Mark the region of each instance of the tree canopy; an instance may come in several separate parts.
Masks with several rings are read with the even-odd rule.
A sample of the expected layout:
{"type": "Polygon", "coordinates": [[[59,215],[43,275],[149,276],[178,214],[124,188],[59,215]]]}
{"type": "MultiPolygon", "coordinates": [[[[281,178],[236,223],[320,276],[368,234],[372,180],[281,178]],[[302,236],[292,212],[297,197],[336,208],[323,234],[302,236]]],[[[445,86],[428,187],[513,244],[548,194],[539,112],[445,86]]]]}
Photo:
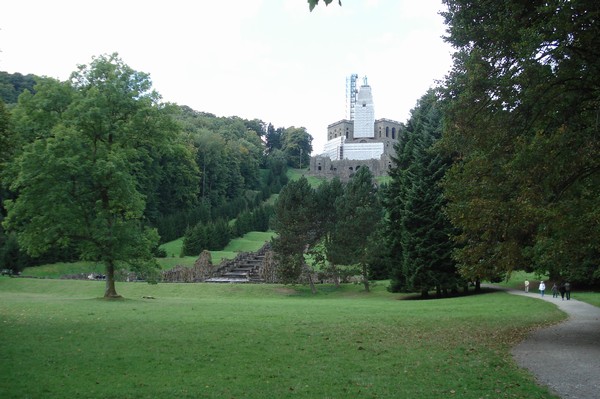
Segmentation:
{"type": "Polygon", "coordinates": [[[20,73],[15,73],[11,74],[0,70],[0,100],[7,104],[16,104],[19,96],[23,91],[27,90],[30,92],[34,92],[34,87],[36,83],[36,78],[33,74],[23,75],[20,73]]]}
{"type": "Polygon", "coordinates": [[[522,269],[550,273],[551,279],[570,279],[588,282],[600,279],[598,264],[600,245],[596,237],[600,236],[600,137],[598,126],[600,111],[600,5],[594,1],[576,0],[479,2],[470,0],[444,0],[449,10],[444,14],[449,34],[447,40],[457,48],[453,69],[447,78],[445,92],[447,123],[442,145],[457,159],[445,180],[445,192],[449,201],[448,212],[454,225],[460,229],[456,257],[464,276],[490,278],[499,273],[522,269]]]}
{"type": "MultiPolygon", "coordinates": [[[[17,193],[17,198],[5,202],[8,213],[5,226],[18,232],[20,245],[32,255],[41,254],[53,246],[75,246],[81,258],[105,263],[107,279],[105,297],[117,297],[114,280],[115,270],[125,262],[133,270],[146,270],[153,265],[152,249],[158,244],[158,234],[145,223],[144,212],[151,188],[160,183],[163,176],[148,165],[169,161],[169,157],[162,157],[179,146],[178,131],[156,92],[152,91],[148,75],[131,69],[115,54],[94,58],[89,65],[82,65],[72,76],[70,81],[62,83],[50,80],[40,83],[36,94],[21,96],[16,112],[18,116],[16,131],[21,132],[24,143],[10,164],[11,190],[17,193]],[[60,101],[51,105],[37,96],[57,97],[60,101]],[[60,107],[60,113],[53,112],[52,108],[60,107]]],[[[178,156],[186,156],[192,153],[179,150],[178,156]]],[[[184,195],[194,194],[192,189],[184,195]]]]}

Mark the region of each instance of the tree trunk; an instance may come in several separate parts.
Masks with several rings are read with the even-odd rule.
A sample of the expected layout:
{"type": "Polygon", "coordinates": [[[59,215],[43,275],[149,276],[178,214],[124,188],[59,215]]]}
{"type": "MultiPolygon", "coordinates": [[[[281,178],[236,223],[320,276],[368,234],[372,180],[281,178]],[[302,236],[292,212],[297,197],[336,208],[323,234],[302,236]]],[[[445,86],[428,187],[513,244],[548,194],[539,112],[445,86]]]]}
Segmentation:
{"type": "Polygon", "coordinates": [[[370,292],[370,288],[368,276],[368,268],[366,264],[364,264],[362,265],[363,277],[363,282],[365,289],[366,292],[370,292]]]}
{"type": "Polygon", "coordinates": [[[115,277],[114,279],[115,270],[114,261],[107,261],[106,266],[106,287],[105,289],[104,298],[112,299],[115,298],[121,298],[121,296],[117,294],[115,286],[115,277]]]}
{"type": "Polygon", "coordinates": [[[333,262],[331,262],[331,266],[333,271],[333,275],[335,287],[338,288],[340,287],[340,277],[339,272],[337,268],[333,262]]]}
{"type": "Polygon", "coordinates": [[[305,273],[307,274],[307,276],[311,290],[312,294],[316,294],[317,292],[315,285],[313,281],[312,275],[312,271],[306,263],[303,264],[303,265],[305,273]]]}

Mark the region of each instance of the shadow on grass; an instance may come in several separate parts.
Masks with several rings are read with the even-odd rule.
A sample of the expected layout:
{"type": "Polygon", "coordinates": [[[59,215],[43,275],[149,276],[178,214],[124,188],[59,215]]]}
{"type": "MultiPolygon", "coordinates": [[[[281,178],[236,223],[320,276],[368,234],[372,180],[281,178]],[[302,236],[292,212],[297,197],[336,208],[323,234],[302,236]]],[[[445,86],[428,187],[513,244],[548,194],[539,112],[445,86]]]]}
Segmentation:
{"type": "Polygon", "coordinates": [[[495,293],[503,290],[500,288],[486,287],[482,287],[478,290],[473,289],[467,292],[449,293],[445,295],[441,295],[439,296],[434,293],[431,293],[427,296],[423,296],[418,293],[408,294],[397,299],[400,300],[439,300],[456,298],[495,293]]]}

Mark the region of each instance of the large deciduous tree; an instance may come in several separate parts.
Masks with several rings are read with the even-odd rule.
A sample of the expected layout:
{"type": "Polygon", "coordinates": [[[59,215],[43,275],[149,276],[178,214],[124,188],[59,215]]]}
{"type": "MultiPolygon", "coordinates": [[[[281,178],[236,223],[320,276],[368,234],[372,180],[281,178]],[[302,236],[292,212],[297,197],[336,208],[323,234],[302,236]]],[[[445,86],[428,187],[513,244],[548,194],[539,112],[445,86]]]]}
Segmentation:
{"type": "Polygon", "coordinates": [[[296,168],[306,168],[309,166],[310,156],[312,149],[312,136],[303,128],[289,127],[284,130],[281,136],[282,150],[286,155],[290,166],[296,168]]]}
{"type": "MultiPolygon", "coordinates": [[[[114,55],[95,57],[89,65],[82,65],[72,76],[70,82],[63,83],[52,81],[40,84],[35,95],[26,95],[16,108],[18,130],[24,137],[23,148],[10,165],[12,182],[11,187],[18,195],[14,201],[7,201],[8,214],[5,225],[17,231],[20,243],[30,254],[37,255],[56,245],[75,245],[82,259],[103,262],[106,267],[106,298],[118,297],[115,287],[115,271],[123,264],[134,270],[145,270],[153,265],[152,249],[157,245],[158,237],[156,231],[146,227],[144,219],[146,197],[155,179],[147,167],[159,158],[162,150],[170,147],[172,141],[177,141],[177,129],[159,101],[160,97],[152,90],[149,75],[131,70],[115,53],[114,55]],[[43,100],[37,101],[39,96],[61,100],[53,104],[43,100]]],[[[177,151],[182,156],[187,152],[177,151]]]]}
{"type": "Polygon", "coordinates": [[[444,15],[449,28],[448,41],[457,48],[454,67],[447,80],[447,127],[443,140],[446,147],[455,154],[457,161],[447,176],[445,192],[451,202],[447,210],[453,222],[462,232],[457,238],[461,248],[455,253],[462,273],[469,277],[492,277],[500,272],[532,267],[541,272],[549,272],[552,279],[567,278],[588,282],[599,279],[600,241],[600,136],[600,3],[591,0],[505,1],[444,0],[449,9],[444,15]]]}

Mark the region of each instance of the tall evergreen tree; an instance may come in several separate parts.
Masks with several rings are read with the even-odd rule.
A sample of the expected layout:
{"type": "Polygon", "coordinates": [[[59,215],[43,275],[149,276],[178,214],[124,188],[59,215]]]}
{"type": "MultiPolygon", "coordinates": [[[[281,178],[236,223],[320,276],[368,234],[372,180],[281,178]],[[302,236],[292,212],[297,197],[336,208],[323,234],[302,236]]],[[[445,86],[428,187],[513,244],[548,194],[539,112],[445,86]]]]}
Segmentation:
{"type": "Polygon", "coordinates": [[[344,192],[344,186],[337,176],[334,179],[322,182],[315,191],[315,216],[319,222],[319,234],[323,243],[321,247],[326,250],[318,250],[313,253],[313,258],[317,260],[321,265],[321,271],[333,278],[336,284],[339,284],[341,276],[339,267],[326,249],[330,247],[333,236],[333,231],[338,221],[338,214],[336,205],[338,198],[342,197],[344,192]]]}
{"type": "Polygon", "coordinates": [[[335,204],[337,213],[336,218],[337,220],[333,227],[331,238],[327,244],[326,249],[328,253],[328,257],[334,264],[358,265],[366,292],[370,290],[369,277],[370,256],[369,245],[369,238],[376,232],[376,228],[382,217],[383,208],[380,203],[372,172],[366,167],[361,167],[346,185],[342,196],[337,198],[335,204]]]}
{"type": "Polygon", "coordinates": [[[275,205],[274,231],[278,234],[273,240],[273,247],[279,262],[278,274],[282,281],[291,283],[299,280],[306,267],[304,256],[311,247],[317,243],[320,238],[318,226],[318,221],[315,217],[315,211],[314,190],[303,175],[299,180],[290,182],[281,192],[275,205]]]}
{"type": "Polygon", "coordinates": [[[395,250],[395,265],[392,271],[392,282],[390,287],[391,291],[418,291],[425,297],[434,287],[440,295],[442,290],[453,289],[457,286],[458,277],[455,265],[451,257],[453,246],[451,239],[452,227],[444,212],[445,201],[440,184],[450,163],[448,158],[444,158],[434,146],[435,142],[441,138],[442,122],[441,111],[434,91],[430,91],[419,100],[416,108],[412,111],[406,132],[407,142],[398,146],[391,173],[392,179],[386,195],[385,203],[389,213],[388,228],[395,250]]]}

